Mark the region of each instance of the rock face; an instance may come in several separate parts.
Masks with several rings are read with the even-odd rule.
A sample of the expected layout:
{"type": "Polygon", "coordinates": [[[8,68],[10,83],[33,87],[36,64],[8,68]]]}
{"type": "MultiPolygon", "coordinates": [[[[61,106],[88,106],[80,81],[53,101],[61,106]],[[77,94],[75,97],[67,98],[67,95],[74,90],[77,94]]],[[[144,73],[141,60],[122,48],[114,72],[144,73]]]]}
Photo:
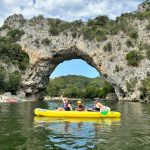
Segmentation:
{"type": "MultiPolygon", "coordinates": [[[[144,29],[149,23],[147,19],[143,20],[133,19],[128,22],[131,24],[137,29],[139,37],[135,43],[134,47],[128,47],[126,44],[126,40],[130,38],[122,31],[115,35],[109,35],[106,41],[99,42],[92,40],[90,41],[85,39],[82,35],[75,37],[72,36],[71,31],[68,31],[67,34],[61,33],[56,36],[52,36],[49,32],[49,23],[48,19],[44,19],[43,17],[35,18],[31,20],[25,20],[22,15],[13,15],[6,20],[4,24],[5,26],[9,26],[11,28],[18,28],[24,30],[25,34],[21,38],[21,39],[18,43],[21,45],[23,50],[29,54],[30,60],[30,66],[23,77],[22,85],[21,90],[25,92],[27,96],[36,96],[41,94],[45,89],[49,81],[49,76],[59,64],[66,60],[77,59],[83,59],[90,65],[97,69],[98,72],[104,76],[106,80],[110,82],[114,87],[119,100],[141,101],[141,93],[140,89],[141,85],[141,81],[149,75],[150,67],[150,60],[145,58],[140,63],[138,67],[134,67],[128,66],[126,58],[126,54],[133,49],[138,49],[138,45],[143,42],[149,44],[150,44],[150,32],[144,29]],[[126,83],[135,78],[137,79],[134,84],[134,89],[129,92],[126,83]],[[110,42],[111,44],[112,51],[104,51],[104,46],[110,42]],[[116,69],[117,67],[121,68],[118,72],[116,69]]],[[[6,30],[0,32],[0,35],[4,36],[7,32],[7,28],[6,30]]],[[[141,6],[139,6],[140,11],[143,11],[141,6]]]]}
{"type": "Polygon", "coordinates": [[[149,11],[150,9],[150,0],[146,0],[146,1],[138,6],[138,12],[142,12],[149,11]]]}

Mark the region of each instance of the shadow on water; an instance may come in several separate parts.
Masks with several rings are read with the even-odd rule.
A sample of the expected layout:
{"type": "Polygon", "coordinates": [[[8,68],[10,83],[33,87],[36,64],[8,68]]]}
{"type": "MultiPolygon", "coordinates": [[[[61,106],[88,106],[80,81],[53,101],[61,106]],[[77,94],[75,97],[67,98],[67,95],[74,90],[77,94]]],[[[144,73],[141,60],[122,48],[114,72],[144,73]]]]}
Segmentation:
{"type": "MultiPolygon", "coordinates": [[[[83,118],[78,119],[72,118],[62,118],[64,119],[56,118],[34,117],[33,109],[38,107],[42,108],[51,109],[55,109],[63,104],[61,101],[53,101],[51,102],[30,102],[14,104],[1,104],[0,113],[0,150],[30,150],[35,149],[39,150],[56,149],[64,149],[71,150],[78,149],[82,150],[93,149],[114,150],[118,149],[125,150],[131,149],[135,150],[140,149],[148,150],[150,145],[150,104],[132,103],[114,102],[116,103],[108,102],[102,102],[115,110],[122,112],[121,120],[99,119],[86,120],[83,118]]],[[[88,106],[92,105],[92,101],[88,101],[84,104],[88,106]]],[[[72,102],[73,107],[75,107],[77,103],[72,102]]]]}

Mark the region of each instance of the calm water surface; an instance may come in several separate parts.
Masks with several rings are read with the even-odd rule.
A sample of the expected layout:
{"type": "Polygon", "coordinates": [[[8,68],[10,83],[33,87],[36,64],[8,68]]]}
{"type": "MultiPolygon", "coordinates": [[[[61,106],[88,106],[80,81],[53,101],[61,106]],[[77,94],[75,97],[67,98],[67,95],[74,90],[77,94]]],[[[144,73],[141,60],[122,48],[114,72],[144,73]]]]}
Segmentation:
{"type": "MultiPolygon", "coordinates": [[[[54,109],[62,105],[62,101],[52,102],[29,102],[14,104],[0,104],[0,150],[46,150],[50,149],[59,150],[63,149],[68,150],[74,150],[78,149],[83,150],[93,149],[100,150],[150,150],[150,104],[114,102],[104,102],[103,104],[110,106],[113,110],[122,112],[121,120],[117,119],[90,120],[80,119],[55,119],[34,117],[33,110],[37,107],[45,108],[54,109]]],[[[90,106],[92,102],[88,100],[85,104],[88,106],[90,106]]],[[[71,103],[75,106],[74,102],[71,103]]]]}

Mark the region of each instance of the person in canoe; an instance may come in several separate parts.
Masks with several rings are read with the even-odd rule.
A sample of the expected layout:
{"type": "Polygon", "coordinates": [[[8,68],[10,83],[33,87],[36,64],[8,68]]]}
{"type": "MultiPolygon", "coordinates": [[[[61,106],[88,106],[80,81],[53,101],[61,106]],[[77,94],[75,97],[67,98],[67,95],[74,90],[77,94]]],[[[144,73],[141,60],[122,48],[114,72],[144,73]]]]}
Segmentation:
{"type": "Polygon", "coordinates": [[[107,106],[105,106],[102,104],[96,99],[94,99],[94,104],[92,108],[93,111],[105,111],[103,110],[107,111],[110,111],[110,108],[107,106]]]}
{"type": "Polygon", "coordinates": [[[82,105],[80,100],[77,101],[77,106],[76,110],[79,111],[84,111],[85,110],[83,105],[82,105]]]}
{"type": "Polygon", "coordinates": [[[64,104],[64,107],[63,108],[61,107],[56,110],[60,111],[72,111],[72,107],[67,98],[63,98],[62,94],[61,97],[61,98],[64,104]]]}

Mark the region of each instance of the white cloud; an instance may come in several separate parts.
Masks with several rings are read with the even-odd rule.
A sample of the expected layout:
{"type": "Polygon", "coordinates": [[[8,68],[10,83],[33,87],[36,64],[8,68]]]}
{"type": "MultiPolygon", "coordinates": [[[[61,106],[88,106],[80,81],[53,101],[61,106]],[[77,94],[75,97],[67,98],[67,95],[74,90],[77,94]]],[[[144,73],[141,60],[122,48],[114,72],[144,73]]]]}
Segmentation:
{"type": "Polygon", "coordinates": [[[26,18],[31,18],[40,14],[41,14],[46,17],[58,17],[61,19],[72,21],[73,20],[81,19],[85,20],[89,18],[93,18],[99,15],[108,15],[109,17],[114,19],[115,17],[120,15],[122,13],[136,10],[137,9],[137,5],[143,1],[145,0],[1,0],[0,3],[0,25],[9,15],[13,15],[14,13],[18,13],[22,14],[26,18]]]}

